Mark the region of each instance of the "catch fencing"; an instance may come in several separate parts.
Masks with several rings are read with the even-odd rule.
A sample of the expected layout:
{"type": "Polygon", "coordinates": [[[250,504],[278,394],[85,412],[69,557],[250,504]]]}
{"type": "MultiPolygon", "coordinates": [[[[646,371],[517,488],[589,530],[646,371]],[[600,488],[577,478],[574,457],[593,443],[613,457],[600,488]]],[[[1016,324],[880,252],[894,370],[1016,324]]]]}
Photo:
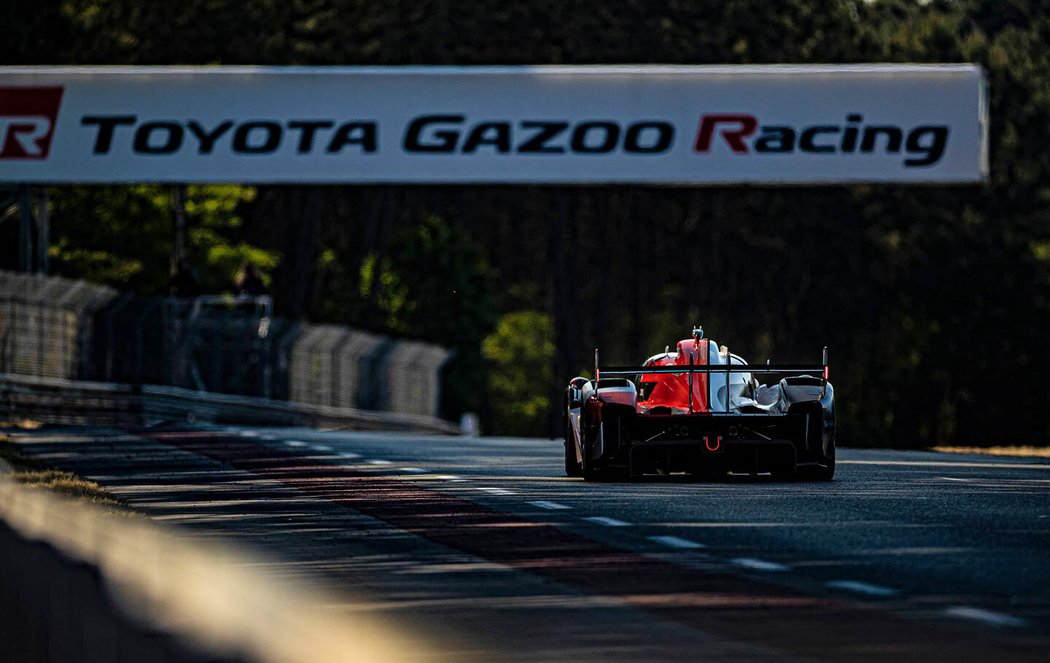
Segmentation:
{"type": "Polygon", "coordinates": [[[163,385],[199,392],[281,400],[310,405],[432,417],[439,416],[441,370],[452,355],[446,348],[422,342],[398,339],[333,325],[314,325],[273,316],[270,297],[207,296],[191,298],[139,297],[81,281],[0,271],[0,373],[132,385],[163,385]]]}
{"type": "Polygon", "coordinates": [[[88,372],[93,326],[89,323],[94,313],[118,296],[114,289],[84,282],[31,274],[0,272],[0,373],[17,373],[43,377],[71,379],[88,372]]]}

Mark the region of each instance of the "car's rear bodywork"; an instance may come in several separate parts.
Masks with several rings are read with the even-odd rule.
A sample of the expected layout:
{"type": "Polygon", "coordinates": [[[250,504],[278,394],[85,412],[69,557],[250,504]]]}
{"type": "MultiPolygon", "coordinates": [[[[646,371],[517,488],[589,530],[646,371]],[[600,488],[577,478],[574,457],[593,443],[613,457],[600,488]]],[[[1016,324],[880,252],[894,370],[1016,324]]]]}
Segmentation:
{"type": "Polygon", "coordinates": [[[675,351],[653,356],[638,368],[601,368],[596,361],[596,380],[575,377],[567,388],[566,473],[591,479],[683,472],[711,475],[732,473],[767,474],[784,478],[830,479],[834,472],[835,444],[834,390],[829,382],[826,349],[819,365],[751,365],[703,336],[698,327],[693,338],[678,342],[675,351]],[[780,377],[770,385],[759,384],[758,375],[780,377]]]}

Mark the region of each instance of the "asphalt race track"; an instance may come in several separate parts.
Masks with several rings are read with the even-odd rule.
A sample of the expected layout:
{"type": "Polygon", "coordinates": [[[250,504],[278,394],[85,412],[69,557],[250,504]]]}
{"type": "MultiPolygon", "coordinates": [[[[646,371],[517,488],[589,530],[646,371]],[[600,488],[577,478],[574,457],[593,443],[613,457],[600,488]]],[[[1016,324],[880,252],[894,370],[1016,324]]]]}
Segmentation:
{"type": "Polygon", "coordinates": [[[137,508],[194,536],[233,541],[358,598],[331,609],[375,611],[401,622],[406,637],[436,638],[448,660],[861,660],[1050,660],[1050,461],[914,452],[840,450],[838,478],[832,483],[776,483],[761,477],[701,483],[677,477],[597,485],[563,477],[560,440],[434,437],[280,429],[158,427],[139,430],[52,428],[13,435],[26,453],[96,480],[137,508]]]}

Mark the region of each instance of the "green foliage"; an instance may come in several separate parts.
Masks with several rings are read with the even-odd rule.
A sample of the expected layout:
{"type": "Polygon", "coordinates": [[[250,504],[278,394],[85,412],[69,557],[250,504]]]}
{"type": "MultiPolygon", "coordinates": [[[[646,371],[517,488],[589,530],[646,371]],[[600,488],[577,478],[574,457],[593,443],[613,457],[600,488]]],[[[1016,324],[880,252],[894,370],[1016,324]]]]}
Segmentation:
{"type": "Polygon", "coordinates": [[[166,189],[152,185],[103,187],[54,187],[50,190],[51,252],[52,271],[60,275],[103,283],[122,289],[150,293],[166,293],[171,249],[171,227],[170,194],[166,189]]]}
{"type": "MultiPolygon", "coordinates": [[[[155,185],[131,185],[99,187],[54,187],[51,191],[52,246],[50,250],[53,271],[58,274],[103,283],[142,294],[165,294],[168,288],[172,242],[173,213],[170,187],[155,185]]],[[[188,226],[188,260],[197,272],[202,292],[223,292],[231,289],[237,271],[243,262],[250,261],[260,268],[265,282],[280,260],[280,253],[235,240],[243,222],[239,210],[254,199],[255,191],[248,186],[187,186],[185,203],[188,226]]]]}
{"type": "Polygon", "coordinates": [[[547,388],[553,381],[552,363],[555,351],[553,329],[549,315],[538,311],[519,311],[506,314],[501,317],[495,331],[483,340],[482,351],[488,367],[489,396],[495,420],[501,423],[501,434],[541,436],[548,432],[551,404],[547,388]]]}
{"type": "Polygon", "coordinates": [[[365,298],[374,297],[378,309],[384,317],[387,328],[409,336],[416,336],[458,348],[472,347],[492,329],[498,314],[482,249],[465,233],[434,216],[424,219],[396,242],[388,257],[380,259],[373,255],[366,257],[361,266],[360,293],[365,298]]]}

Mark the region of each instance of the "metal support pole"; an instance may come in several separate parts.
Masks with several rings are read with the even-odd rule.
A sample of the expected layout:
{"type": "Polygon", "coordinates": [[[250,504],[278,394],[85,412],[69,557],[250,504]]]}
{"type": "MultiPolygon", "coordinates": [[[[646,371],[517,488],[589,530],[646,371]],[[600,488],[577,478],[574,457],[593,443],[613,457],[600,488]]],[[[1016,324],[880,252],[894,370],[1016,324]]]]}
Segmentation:
{"type": "Polygon", "coordinates": [[[170,261],[170,274],[173,278],[178,274],[180,266],[186,261],[186,223],[185,200],[185,186],[180,184],[172,187],[173,229],[173,246],[170,261]]]}
{"type": "Polygon", "coordinates": [[[32,210],[30,193],[28,185],[19,185],[17,191],[20,220],[19,233],[19,248],[17,268],[19,272],[27,272],[32,271],[32,210]]]}
{"type": "Polygon", "coordinates": [[[50,237],[48,199],[48,193],[46,188],[42,188],[39,192],[36,213],[37,239],[36,245],[37,253],[35,272],[45,275],[49,273],[49,255],[50,237]]]}

